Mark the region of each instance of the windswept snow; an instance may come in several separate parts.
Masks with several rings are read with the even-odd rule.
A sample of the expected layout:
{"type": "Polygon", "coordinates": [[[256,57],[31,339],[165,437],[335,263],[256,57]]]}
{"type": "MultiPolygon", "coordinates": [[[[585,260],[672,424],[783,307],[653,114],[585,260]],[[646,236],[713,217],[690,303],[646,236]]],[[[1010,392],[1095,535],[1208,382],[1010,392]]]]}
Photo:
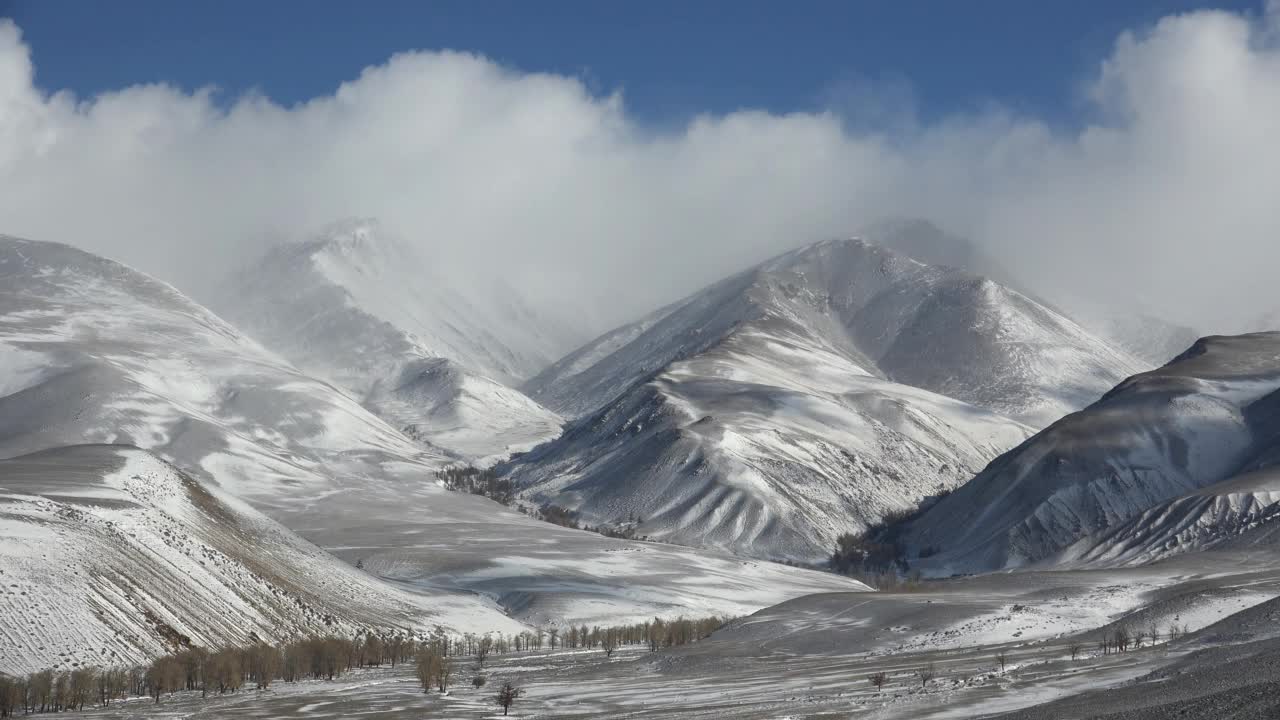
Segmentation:
{"type": "Polygon", "coordinates": [[[825,557],[838,534],[863,528],[892,512],[909,510],[929,496],[949,491],[1036,428],[1095,399],[1141,364],[1052,310],[989,280],[955,269],[930,266],[858,239],[819,243],[775,258],[594,341],[525,384],[528,394],[568,416],[579,416],[562,437],[503,466],[531,498],[576,508],[588,523],[619,523],[642,517],[640,532],[676,542],[721,548],[754,556],[814,561],[825,557]]]}
{"type": "MultiPolygon", "coordinates": [[[[616,540],[536,521],[486,499],[443,489],[433,473],[454,458],[400,432],[332,385],[307,376],[170,287],[126,267],[62,245],[5,239],[0,240],[0,348],[4,348],[3,387],[16,390],[0,399],[0,455],[8,457],[84,443],[129,443],[153,452],[225,504],[242,499],[295,532],[349,562],[365,559],[369,582],[432,617],[451,618],[454,627],[479,633],[518,623],[502,614],[547,624],[576,620],[743,613],[809,592],[866,590],[860,583],[833,575],[663,545],[616,540]]],[[[75,524],[60,529],[40,521],[5,525],[12,536],[44,542],[57,533],[80,534],[85,552],[106,552],[108,538],[75,524]]],[[[43,498],[18,502],[23,512],[59,513],[58,470],[12,494],[43,498]]],[[[60,574],[32,575],[34,584],[59,581],[60,574]]],[[[473,422],[460,413],[436,415],[460,423],[473,422]]],[[[26,592],[60,593],[50,584],[26,592]]],[[[462,376],[459,396],[469,393],[468,376],[462,376]]],[[[314,571],[344,576],[347,568],[314,571]]],[[[210,584],[210,603],[223,592],[210,584]]]]}
{"type": "Polygon", "coordinates": [[[472,460],[511,452],[557,436],[561,418],[509,386],[535,373],[582,340],[583,322],[534,309],[514,290],[489,277],[456,276],[410,246],[383,232],[373,220],[353,220],[335,224],[315,240],[277,246],[235,278],[216,306],[243,329],[308,372],[338,385],[397,428],[472,460]]]}
{"type": "Polygon", "coordinates": [[[255,640],[281,641],[309,634],[348,633],[361,626],[385,629],[518,632],[523,626],[470,596],[404,592],[352,568],[226,495],[209,489],[148,453],[134,448],[102,445],[61,448],[0,462],[0,672],[27,672],[50,666],[122,665],[181,648],[186,642],[209,648],[255,640]]]}

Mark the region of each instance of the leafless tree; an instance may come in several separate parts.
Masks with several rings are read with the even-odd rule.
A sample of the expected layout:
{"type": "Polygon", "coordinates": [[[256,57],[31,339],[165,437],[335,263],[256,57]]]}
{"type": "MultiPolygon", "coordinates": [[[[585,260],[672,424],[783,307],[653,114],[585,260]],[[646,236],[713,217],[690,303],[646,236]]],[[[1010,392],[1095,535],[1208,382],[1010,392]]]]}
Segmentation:
{"type": "Polygon", "coordinates": [[[1079,641],[1073,641],[1069,646],[1069,650],[1073,661],[1077,659],[1080,654],[1083,650],[1083,644],[1079,641]]]}
{"type": "Polygon", "coordinates": [[[607,657],[611,657],[618,647],[618,634],[610,629],[603,633],[600,639],[601,648],[607,657]]]}
{"type": "Polygon", "coordinates": [[[439,660],[436,666],[436,672],[435,676],[439,692],[443,693],[447,691],[453,670],[452,661],[447,655],[440,655],[439,660]]]}
{"type": "Polygon", "coordinates": [[[922,685],[922,689],[926,688],[928,683],[936,677],[936,667],[934,663],[929,663],[916,671],[920,678],[922,685]]]}
{"type": "Polygon", "coordinates": [[[482,667],[485,660],[491,652],[493,647],[493,638],[487,635],[478,641],[476,648],[475,656],[478,664],[482,667]]]}
{"type": "Polygon", "coordinates": [[[507,715],[509,709],[523,693],[522,689],[515,687],[512,683],[508,681],[501,687],[495,697],[496,703],[503,708],[503,716],[507,715]]]}
{"type": "Polygon", "coordinates": [[[1116,629],[1113,634],[1113,643],[1118,652],[1126,652],[1129,648],[1131,637],[1128,628],[1121,626],[1116,629]]]}
{"type": "Polygon", "coordinates": [[[1008,659],[1007,653],[1002,650],[995,653],[994,659],[999,666],[1001,674],[1005,671],[1006,666],[1008,659]]]}
{"type": "Polygon", "coordinates": [[[878,693],[882,691],[884,685],[887,683],[888,677],[887,673],[883,671],[879,671],[869,676],[868,681],[876,687],[878,693]]]}
{"type": "Polygon", "coordinates": [[[429,692],[437,671],[437,667],[440,659],[437,649],[433,646],[427,646],[420,650],[416,658],[415,674],[425,693],[429,692]]]}

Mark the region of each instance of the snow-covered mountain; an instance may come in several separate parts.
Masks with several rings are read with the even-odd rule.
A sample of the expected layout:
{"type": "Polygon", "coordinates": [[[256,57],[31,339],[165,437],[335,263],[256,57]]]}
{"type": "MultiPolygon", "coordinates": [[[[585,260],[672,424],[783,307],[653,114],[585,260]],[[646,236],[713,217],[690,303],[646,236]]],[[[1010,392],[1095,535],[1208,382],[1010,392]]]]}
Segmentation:
{"type": "Polygon", "coordinates": [[[454,274],[368,220],[353,220],[334,225],[316,239],[277,246],[238,275],[214,306],[245,331],[310,374],[332,381],[393,425],[423,439],[468,457],[481,457],[526,448],[559,434],[561,419],[509,386],[539,370],[581,341],[582,324],[536,311],[513,290],[491,277],[454,274]]]}
{"type": "Polygon", "coordinates": [[[1097,534],[1064,558],[1158,557],[1184,529],[1192,532],[1177,542],[1193,540],[1194,526],[1214,512],[1231,512],[1243,518],[1270,503],[1271,481],[1263,471],[1275,459],[1280,428],[1280,332],[1240,336],[1205,338],[1166,366],[1128,379],[1086,410],[1068,416],[995,461],[977,477],[912,522],[905,535],[908,554],[929,546],[942,552],[925,563],[939,570],[982,570],[1013,567],[1051,558],[1084,537],[1097,534]]]}
{"type": "Polygon", "coordinates": [[[1063,312],[1092,333],[1141,361],[1145,369],[1162,365],[1176,356],[1201,336],[1193,329],[1164,319],[1159,311],[1135,297],[1124,303],[1105,302],[1083,295],[1055,296],[1052,302],[1038,295],[994,256],[971,239],[947,232],[927,220],[915,218],[886,220],[870,225],[860,232],[860,236],[925,263],[959,268],[992,279],[1045,305],[1063,312]]]}
{"type": "Polygon", "coordinates": [[[748,325],[765,328],[766,333],[803,338],[862,367],[862,374],[930,390],[1039,427],[1096,399],[1116,382],[1143,367],[1141,362],[1090,334],[1069,319],[1023,295],[987,279],[954,268],[930,266],[863,239],[821,242],[780,256],[723,281],[635,323],[602,336],[548,368],[522,386],[531,397],[567,417],[577,417],[604,406],[637,383],[661,373],[672,362],[698,355],[748,325]]]}
{"type": "MultiPolygon", "coordinates": [[[[0,238],[0,458],[90,443],[132,444],[171,464],[235,513],[228,523],[263,525],[232,498],[244,501],[298,535],[348,561],[365,560],[370,584],[389,580],[434,622],[443,615],[459,630],[483,632],[509,622],[499,610],[542,623],[627,621],[654,616],[740,615],[807,592],[866,590],[865,586],[838,576],[669,546],[619,540],[540,522],[479,496],[449,491],[439,484],[433,473],[453,459],[399,432],[332,385],[306,375],[167,285],[125,266],[64,245],[0,238]]],[[[33,546],[24,538],[61,547],[54,559],[83,574],[84,558],[101,557],[115,566],[186,572],[186,560],[151,540],[165,529],[192,537],[212,532],[221,520],[127,494],[139,486],[79,469],[76,452],[34,476],[26,466],[0,466],[0,485],[8,503],[0,512],[0,559],[33,546]],[[137,536],[154,553],[134,562],[136,547],[104,529],[103,514],[115,508],[125,514],[106,520],[155,528],[137,536]],[[62,499],[70,476],[113,505],[88,512],[62,499]]],[[[221,595],[240,592],[237,566],[227,565],[228,576],[204,577],[190,568],[202,585],[189,590],[203,606],[267,613],[270,607],[221,595]]],[[[50,597],[66,576],[23,570],[28,596],[50,597]]],[[[194,494],[198,489],[158,468],[160,460],[149,460],[157,502],[177,483],[194,494]]],[[[57,663],[52,644],[24,645],[23,663],[57,663]]],[[[285,561],[342,579],[347,571],[297,557],[285,561]]],[[[282,584],[253,584],[254,598],[282,584]]],[[[260,550],[255,538],[243,539],[247,552],[260,550]]],[[[214,638],[216,628],[191,627],[214,638]]],[[[350,591],[357,601],[374,590],[350,591]]],[[[84,637],[108,630],[95,624],[84,637]]]]}
{"type": "Polygon", "coordinates": [[[345,564],[220,491],[212,490],[147,452],[126,446],[93,445],[53,449],[0,462],[0,672],[24,673],[50,666],[130,664],[192,644],[212,647],[329,633],[351,634],[355,628],[470,631],[485,627],[512,633],[523,628],[493,607],[447,594],[409,594],[345,564]]]}
{"type": "Polygon", "coordinates": [[[1161,503],[1123,522],[1085,537],[1050,559],[1056,565],[1112,566],[1145,564],[1181,553],[1229,546],[1246,547],[1262,545],[1273,549],[1280,541],[1280,471],[1271,469],[1246,473],[1161,503]]]}
{"type": "Polygon", "coordinates": [[[301,503],[361,477],[380,476],[388,465],[422,477],[441,465],[448,457],[406,437],[334,387],[302,373],[172,287],[124,266],[64,245],[0,238],[0,455],[12,456],[54,447],[90,443],[129,443],[149,450],[260,505],[301,503]]]}
{"type": "Polygon", "coordinates": [[[639,516],[643,533],[674,541],[761,556],[813,560],[827,554],[836,535],[863,527],[959,484],[1036,427],[1088,403],[1139,365],[1060,315],[1013,291],[960,270],[930,266],[857,239],[819,243],[775,258],[597,340],[557,363],[524,386],[532,396],[567,415],[581,416],[562,437],[504,466],[532,498],[576,508],[589,522],[620,522],[639,516]]]}

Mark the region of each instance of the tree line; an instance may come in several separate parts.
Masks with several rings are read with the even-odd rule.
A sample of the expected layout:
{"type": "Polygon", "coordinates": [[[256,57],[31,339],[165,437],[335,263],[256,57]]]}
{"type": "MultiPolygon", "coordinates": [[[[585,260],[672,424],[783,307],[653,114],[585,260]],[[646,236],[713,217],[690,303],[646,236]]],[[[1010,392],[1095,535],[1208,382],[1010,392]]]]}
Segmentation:
{"type": "MultiPolygon", "coordinates": [[[[629,625],[552,627],[513,634],[502,633],[416,636],[402,632],[379,633],[365,630],[349,638],[330,634],[277,644],[261,642],[212,650],[195,646],[155,658],[149,664],[126,667],[83,667],[60,671],[48,669],[17,677],[0,674],[0,718],[26,714],[81,710],[88,706],[109,707],[112,702],[131,697],[149,697],[157,704],[177,691],[200,692],[201,697],[237,692],[244,688],[266,689],[275,681],[291,683],[309,679],[332,680],[353,669],[412,664],[423,691],[446,692],[456,674],[455,658],[474,657],[479,671],[490,656],[544,649],[599,649],[608,657],[623,645],[643,645],[654,651],[695,642],[710,635],[726,622],[716,617],[693,619],[681,617],[671,620],[658,619],[629,625]]],[[[498,691],[510,706],[522,691],[507,684],[498,691]]],[[[470,680],[477,689],[485,685],[482,674],[470,680]]]]}
{"type": "Polygon", "coordinates": [[[548,502],[534,508],[516,501],[514,484],[509,480],[502,478],[491,468],[484,469],[471,466],[455,466],[436,471],[436,476],[450,490],[483,496],[543,521],[574,529],[580,529],[614,538],[650,541],[649,537],[636,534],[635,528],[644,521],[632,515],[626,522],[615,525],[600,524],[595,526],[583,524],[578,513],[568,508],[548,502]]]}
{"type": "MultiPolygon", "coordinates": [[[[933,495],[927,496],[917,507],[886,512],[880,520],[867,526],[863,531],[844,533],[837,537],[833,551],[827,562],[828,568],[838,573],[873,579],[868,584],[875,586],[889,582],[890,576],[907,575],[910,571],[910,560],[901,542],[901,535],[910,523],[939,501],[952,492],[940,484],[933,495]]],[[[917,557],[923,559],[936,554],[940,549],[931,545],[918,550],[917,557]]]]}

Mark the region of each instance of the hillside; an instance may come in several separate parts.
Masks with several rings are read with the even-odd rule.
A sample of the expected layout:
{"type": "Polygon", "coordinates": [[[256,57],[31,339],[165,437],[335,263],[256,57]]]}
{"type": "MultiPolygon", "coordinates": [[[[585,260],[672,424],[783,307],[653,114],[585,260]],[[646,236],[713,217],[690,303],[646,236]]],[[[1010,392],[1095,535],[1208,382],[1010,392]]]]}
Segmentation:
{"type": "Polygon", "coordinates": [[[970,571],[1013,567],[1048,558],[1090,534],[1108,532],[1072,554],[1092,556],[1160,554],[1160,546],[1210,513],[1222,511],[1249,514],[1268,493],[1265,475],[1242,476],[1263,469],[1262,461],[1273,456],[1280,416],[1280,332],[1204,339],[1165,367],[1129,378],[1086,410],[1066,417],[1000,458],[963,487],[911,523],[906,536],[909,553],[927,546],[944,552],[926,563],[940,571],[970,571]],[[1172,525],[1156,531],[1170,512],[1172,525]],[[1240,490],[1258,494],[1248,502],[1240,490]],[[1216,486],[1240,475],[1235,484],[1216,486]],[[1138,536],[1146,546],[1132,547],[1138,536]]]}
{"type": "MultiPolygon", "coordinates": [[[[133,444],[151,452],[218,497],[244,501],[302,537],[352,564],[363,559],[368,572],[435,606],[446,601],[488,613],[497,608],[511,616],[544,623],[743,613],[808,592],[867,589],[847,578],[676,547],[612,539],[535,520],[485,498],[446,490],[434,474],[455,459],[396,430],[332,385],[306,375],[169,286],[117,263],[60,244],[0,238],[0,458],[88,443],[133,444]]],[[[37,484],[16,494],[41,495],[37,484]]],[[[485,631],[488,622],[468,630],[485,631]]]]}
{"type": "Polygon", "coordinates": [[[797,338],[848,359],[865,374],[943,394],[1039,428],[1095,399],[1121,379],[1144,367],[1141,362],[1092,335],[1066,317],[1005,286],[955,268],[928,265],[864,240],[826,241],[787,253],[714,285],[644,319],[598,338],[523,384],[527,394],[566,417],[578,417],[602,407],[636,384],[660,373],[670,363],[696,356],[748,324],[797,338]]]}
{"type": "Polygon", "coordinates": [[[562,437],[502,466],[533,501],[567,505],[591,523],[620,524],[640,517],[640,533],[676,542],[765,557],[813,562],[826,556],[838,534],[862,529],[889,515],[909,511],[927,497],[952,490],[1041,425],[1091,401],[1140,364],[1053,311],[991,281],[951,268],[929,266],[865,241],[822,242],[775,258],[594,341],[525,384],[528,394],[569,416],[579,416],[562,437]]]}
{"type": "Polygon", "coordinates": [[[504,455],[558,435],[561,419],[509,386],[537,371],[582,340],[576,323],[536,311],[514,290],[491,278],[454,275],[410,244],[387,234],[375,221],[355,220],[336,224],[313,240],[276,246],[236,276],[214,306],[239,327],[310,374],[332,382],[398,429],[410,428],[413,435],[468,458],[504,455]]]}
{"type": "Polygon", "coordinates": [[[127,446],[96,445],[59,448],[0,462],[0,672],[26,672],[50,666],[129,664],[192,644],[208,648],[329,633],[349,634],[362,627],[413,632],[434,630],[519,632],[523,626],[470,596],[404,592],[351,567],[224,494],[211,490],[149,453],[127,446]]]}

